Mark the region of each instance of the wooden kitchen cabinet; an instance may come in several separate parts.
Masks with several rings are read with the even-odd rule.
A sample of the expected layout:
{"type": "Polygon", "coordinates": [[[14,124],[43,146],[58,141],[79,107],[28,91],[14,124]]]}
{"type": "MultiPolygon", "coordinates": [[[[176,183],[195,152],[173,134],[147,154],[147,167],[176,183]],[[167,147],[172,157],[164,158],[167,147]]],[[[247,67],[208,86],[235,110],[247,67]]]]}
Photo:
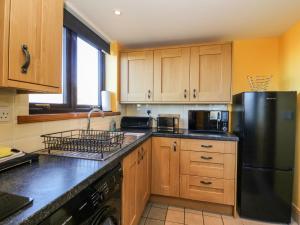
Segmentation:
{"type": "Polygon", "coordinates": [[[205,140],[186,139],[181,139],[180,162],[180,197],[193,200],[197,200],[227,205],[235,206],[236,180],[236,162],[237,158],[236,155],[237,143],[233,141],[205,140]]]}
{"type": "Polygon", "coordinates": [[[138,163],[138,170],[137,174],[138,180],[138,209],[140,209],[139,214],[140,215],[142,215],[144,209],[147,203],[150,196],[150,191],[151,171],[151,139],[148,139],[147,141],[143,143],[139,150],[138,163]]]}
{"type": "Polygon", "coordinates": [[[121,102],[149,102],[153,101],[153,51],[139,51],[137,52],[130,52],[121,54],[121,102]]]}
{"type": "Polygon", "coordinates": [[[173,138],[169,138],[153,137],[152,140],[152,172],[151,193],[153,194],[166,196],[170,196],[179,197],[179,166],[180,144],[180,139],[173,138]]]}
{"type": "Polygon", "coordinates": [[[212,45],[193,47],[191,48],[190,79],[190,101],[195,102],[217,102],[226,103],[231,101],[231,44],[224,44],[222,45],[212,45]]]}
{"type": "Polygon", "coordinates": [[[139,221],[148,200],[150,196],[150,190],[151,168],[151,139],[149,139],[127,156],[123,159],[123,174],[122,197],[122,224],[131,225],[136,225],[139,221]]]}
{"type": "Polygon", "coordinates": [[[7,87],[36,92],[40,92],[59,93],[61,89],[62,59],[62,41],[63,19],[63,0],[30,0],[26,1],[20,0],[3,0],[0,4],[0,58],[0,86],[7,87]]]}
{"type": "Polygon", "coordinates": [[[190,52],[190,48],[176,48],[172,49],[160,49],[154,51],[154,101],[159,102],[185,102],[189,101],[189,72],[190,52]]]}

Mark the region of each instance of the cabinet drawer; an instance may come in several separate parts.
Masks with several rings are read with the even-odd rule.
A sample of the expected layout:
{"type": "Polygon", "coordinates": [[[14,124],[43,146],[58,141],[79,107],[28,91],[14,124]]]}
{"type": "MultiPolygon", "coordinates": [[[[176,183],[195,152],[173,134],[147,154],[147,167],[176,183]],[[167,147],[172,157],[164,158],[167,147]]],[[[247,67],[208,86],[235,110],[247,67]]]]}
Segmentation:
{"type": "Polygon", "coordinates": [[[180,190],[180,197],[188,199],[203,201],[217,203],[221,204],[234,205],[234,201],[235,197],[234,195],[235,191],[235,185],[234,180],[228,180],[212,178],[196,176],[184,175],[180,175],[180,182],[181,185],[180,190]]]}
{"type": "Polygon", "coordinates": [[[205,140],[186,139],[181,139],[181,150],[200,151],[210,152],[227,153],[235,154],[236,144],[236,142],[228,141],[205,140]]]}
{"type": "Polygon", "coordinates": [[[236,154],[230,154],[214,153],[206,152],[184,151],[180,151],[180,174],[193,175],[218,178],[229,179],[235,179],[236,158],[236,154]]]}

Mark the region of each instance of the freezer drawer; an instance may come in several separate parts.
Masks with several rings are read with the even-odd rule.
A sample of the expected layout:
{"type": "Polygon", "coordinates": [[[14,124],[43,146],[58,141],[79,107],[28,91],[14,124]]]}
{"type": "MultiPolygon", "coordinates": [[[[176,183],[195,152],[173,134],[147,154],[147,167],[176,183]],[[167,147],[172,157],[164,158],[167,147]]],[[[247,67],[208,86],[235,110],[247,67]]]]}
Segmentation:
{"type": "Polygon", "coordinates": [[[241,217],[256,219],[271,222],[286,223],[290,223],[291,213],[292,190],[293,180],[293,171],[265,170],[266,169],[248,168],[243,167],[239,178],[240,186],[238,192],[238,209],[241,217]]]}

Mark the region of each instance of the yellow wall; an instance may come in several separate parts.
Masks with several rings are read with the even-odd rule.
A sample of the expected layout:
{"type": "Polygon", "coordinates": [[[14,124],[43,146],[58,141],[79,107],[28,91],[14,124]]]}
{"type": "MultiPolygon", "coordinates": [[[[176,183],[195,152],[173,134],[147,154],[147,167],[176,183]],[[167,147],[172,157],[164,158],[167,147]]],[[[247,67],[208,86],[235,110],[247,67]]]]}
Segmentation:
{"type": "Polygon", "coordinates": [[[297,122],[296,143],[295,168],[294,190],[293,201],[295,206],[300,210],[300,164],[300,128],[300,22],[291,28],[280,37],[280,75],[279,86],[280,90],[294,90],[298,91],[298,101],[297,108],[298,112],[297,116],[298,120],[297,122]]]}
{"type": "Polygon", "coordinates": [[[300,22],[279,37],[242,40],[237,40],[233,42],[233,79],[232,90],[233,94],[245,91],[249,91],[250,87],[247,80],[247,75],[272,75],[273,77],[268,90],[280,90],[289,91],[294,90],[298,91],[298,101],[297,108],[298,112],[297,119],[296,147],[295,162],[294,190],[293,199],[293,204],[300,210],[300,129],[300,22]]]}
{"type": "Polygon", "coordinates": [[[118,97],[119,95],[118,90],[119,80],[118,76],[119,72],[119,53],[120,47],[118,43],[113,41],[110,45],[110,54],[106,55],[106,82],[105,86],[107,90],[111,92],[111,97],[112,111],[119,111],[119,101],[118,97]]]}
{"type": "Polygon", "coordinates": [[[250,86],[247,79],[247,75],[272,75],[273,77],[268,90],[276,90],[278,87],[279,63],[279,40],[276,36],[275,38],[265,38],[245,40],[237,40],[233,42],[233,79],[232,90],[233,94],[245,91],[250,91],[250,86]]]}

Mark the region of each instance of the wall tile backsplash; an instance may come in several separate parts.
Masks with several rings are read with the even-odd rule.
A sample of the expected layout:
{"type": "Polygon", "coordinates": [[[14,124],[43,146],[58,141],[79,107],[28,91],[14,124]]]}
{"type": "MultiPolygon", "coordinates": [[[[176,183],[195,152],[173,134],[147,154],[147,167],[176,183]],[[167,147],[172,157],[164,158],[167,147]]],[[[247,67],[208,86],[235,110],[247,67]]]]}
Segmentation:
{"type": "MultiPolygon", "coordinates": [[[[10,146],[24,151],[29,152],[35,151],[43,148],[42,138],[39,135],[55,132],[73,129],[85,129],[87,125],[87,119],[62,120],[62,121],[45,122],[25,124],[17,124],[17,115],[28,115],[29,111],[28,94],[16,94],[16,92],[11,90],[0,90],[0,107],[9,107],[10,117],[8,122],[0,122],[0,145],[10,146]]],[[[99,117],[91,119],[91,126],[93,129],[108,130],[111,120],[115,120],[118,128],[120,123],[120,116],[115,116],[111,117],[107,117],[103,118],[99,117]]]]}
{"type": "MultiPolygon", "coordinates": [[[[188,110],[228,110],[226,105],[150,105],[144,104],[140,105],[134,104],[130,104],[125,106],[125,111],[127,116],[147,116],[147,110],[151,110],[151,116],[155,118],[159,114],[179,114],[180,116],[180,125],[179,123],[180,128],[188,128],[188,110]]],[[[154,126],[156,126],[155,120],[154,122],[154,126]]]]}

